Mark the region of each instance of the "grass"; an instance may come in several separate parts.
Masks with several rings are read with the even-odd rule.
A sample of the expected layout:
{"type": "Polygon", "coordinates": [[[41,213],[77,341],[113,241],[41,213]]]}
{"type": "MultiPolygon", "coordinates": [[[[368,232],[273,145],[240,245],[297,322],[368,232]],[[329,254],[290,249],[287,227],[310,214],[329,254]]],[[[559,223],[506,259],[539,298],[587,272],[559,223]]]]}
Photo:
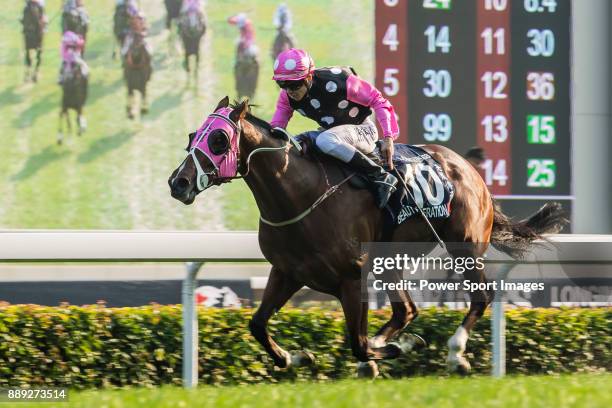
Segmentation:
{"type": "MultiPolygon", "coordinates": [[[[278,90],[271,80],[271,61],[269,49],[275,33],[272,24],[273,11],[278,2],[274,0],[207,2],[208,31],[202,45],[203,57],[198,84],[188,85],[181,64],[181,53],[169,54],[168,33],[163,27],[165,12],[162,0],[140,1],[151,27],[150,38],[155,50],[155,71],[149,87],[150,115],[131,123],[125,116],[125,91],[119,62],[111,59],[112,45],[112,16],[115,0],[99,0],[86,3],[91,18],[86,57],[91,69],[90,94],[86,107],[89,128],[85,136],[68,138],[63,146],[56,146],[57,121],[61,91],[56,82],[59,63],[59,17],[52,20],[45,38],[41,78],[38,84],[24,84],[22,38],[20,20],[23,1],[6,2],[0,12],[0,170],[0,228],[127,229],[197,229],[202,230],[257,229],[258,212],[250,193],[242,181],[205,192],[193,206],[186,207],[170,197],[166,181],[171,172],[184,158],[188,132],[198,127],[220,98],[226,95],[234,97],[233,66],[237,29],[225,21],[231,14],[246,10],[255,22],[261,67],[255,103],[255,114],[266,119],[271,118],[278,90]]],[[[294,32],[299,46],[310,50],[319,66],[338,64],[353,65],[364,78],[373,80],[373,1],[357,0],[348,11],[344,1],[315,0],[306,2],[292,0],[286,2],[294,13],[294,32]]],[[[297,117],[290,123],[290,131],[296,133],[316,127],[315,123],[297,117]]],[[[47,14],[52,19],[60,8],[60,0],[47,0],[47,14]]]]}
{"type": "MultiPolygon", "coordinates": [[[[577,374],[564,376],[523,376],[498,379],[487,377],[455,378],[441,378],[427,377],[398,380],[348,380],[324,383],[294,383],[223,387],[202,386],[192,391],[171,387],[75,392],[70,393],[70,402],[60,406],[77,407],[149,407],[181,407],[202,406],[219,408],[228,407],[260,407],[264,408],[279,407],[421,407],[545,407],[609,407],[612,402],[612,374],[591,375],[577,374]]],[[[24,403],[23,407],[36,405],[24,403]]]]}

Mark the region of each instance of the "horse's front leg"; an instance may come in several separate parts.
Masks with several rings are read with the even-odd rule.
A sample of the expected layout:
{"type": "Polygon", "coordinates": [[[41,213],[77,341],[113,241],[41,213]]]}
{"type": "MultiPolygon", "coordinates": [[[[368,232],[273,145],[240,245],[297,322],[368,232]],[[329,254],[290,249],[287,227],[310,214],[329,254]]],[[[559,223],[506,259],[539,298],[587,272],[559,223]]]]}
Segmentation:
{"type": "Polygon", "coordinates": [[[352,352],[355,357],[359,360],[358,373],[359,377],[368,377],[375,378],[378,374],[378,370],[377,365],[374,360],[397,358],[401,352],[400,346],[393,344],[387,344],[381,347],[371,347],[367,337],[368,325],[368,303],[361,300],[361,283],[359,279],[346,280],[341,283],[340,298],[345,316],[352,352]]]}
{"type": "Polygon", "coordinates": [[[272,338],[267,331],[267,324],[272,315],[282,308],[283,306],[303,285],[295,281],[278,269],[273,266],[270,273],[260,306],[253,316],[249,324],[249,328],[252,334],[256,339],[273,359],[275,365],[281,368],[286,368],[292,365],[306,365],[314,362],[314,358],[311,354],[303,352],[292,354],[282,349],[272,338]]]}
{"type": "Polygon", "coordinates": [[[37,82],[38,80],[38,74],[41,63],[42,48],[41,47],[36,49],[36,63],[32,77],[33,82],[37,82]]]}

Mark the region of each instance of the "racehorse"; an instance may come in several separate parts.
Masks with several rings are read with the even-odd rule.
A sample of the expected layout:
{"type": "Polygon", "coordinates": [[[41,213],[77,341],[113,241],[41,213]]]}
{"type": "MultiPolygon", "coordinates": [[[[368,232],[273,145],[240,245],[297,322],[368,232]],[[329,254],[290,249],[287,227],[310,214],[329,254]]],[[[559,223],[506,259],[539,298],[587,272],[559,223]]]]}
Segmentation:
{"type": "Polygon", "coordinates": [[[239,98],[245,96],[249,98],[253,98],[256,88],[259,71],[259,63],[256,56],[242,51],[238,48],[236,55],[236,61],[234,67],[234,72],[236,88],[236,92],[239,98]]]}
{"type": "MultiPolygon", "coordinates": [[[[185,204],[192,204],[197,194],[211,186],[243,178],[253,195],[260,211],[259,240],[261,251],[272,266],[262,300],[249,325],[252,334],[272,358],[276,366],[283,368],[313,363],[313,355],[303,351],[290,353],[282,349],[267,332],[267,321],[304,285],[339,299],[344,311],[353,355],[359,360],[359,375],[374,377],[378,373],[376,360],[395,358],[418,344],[418,337],[404,334],[400,335],[398,343],[390,343],[417,315],[417,308],[406,290],[388,291],[389,297],[393,298],[391,319],[379,329],[374,338],[368,339],[367,320],[368,304],[361,299],[360,267],[367,261],[367,253],[361,252],[360,243],[381,241],[398,242],[431,242],[432,249],[436,244],[433,232],[421,218],[413,217],[389,231],[385,227],[385,214],[378,209],[371,193],[351,186],[339,162],[331,158],[302,154],[287,134],[282,137],[266,122],[249,113],[248,99],[229,107],[229,99],[225,96],[198,132],[190,134],[187,157],[171,175],[168,181],[172,196],[185,204]]],[[[532,240],[561,227],[563,220],[560,208],[554,205],[546,206],[523,222],[516,223],[509,220],[494,203],[483,180],[475,168],[456,152],[439,145],[423,145],[423,149],[440,164],[455,189],[450,218],[431,220],[432,226],[446,242],[472,243],[471,254],[475,258],[482,255],[490,242],[515,255],[524,251],[532,240]]],[[[471,292],[471,304],[463,321],[449,341],[448,366],[453,371],[466,372],[471,368],[464,354],[469,332],[493,298],[491,292],[471,292]]],[[[481,282],[485,280],[484,269],[472,269],[464,273],[465,279],[481,282]]],[[[464,247],[457,253],[449,246],[452,256],[466,256],[464,247]]]]}
{"type": "Polygon", "coordinates": [[[178,26],[185,53],[183,65],[184,68],[189,74],[190,70],[190,56],[195,56],[195,60],[194,77],[197,77],[200,58],[200,42],[206,30],[204,16],[199,12],[188,11],[182,14],[178,26]]]}
{"type": "Polygon", "coordinates": [[[40,68],[42,52],[42,45],[45,27],[45,16],[43,8],[40,3],[33,1],[28,1],[23,10],[23,16],[21,20],[23,27],[23,35],[25,39],[25,60],[26,70],[24,78],[26,82],[31,79],[35,83],[38,79],[38,69],[40,68]],[[32,71],[32,60],[31,51],[36,51],[36,65],[32,71]]]}
{"type": "Polygon", "coordinates": [[[131,42],[124,57],[124,76],[127,85],[128,95],[126,110],[128,118],[133,120],[134,91],[139,91],[141,95],[140,113],[144,114],[148,113],[147,95],[147,84],[151,77],[152,73],[152,59],[146,43],[144,33],[133,32],[131,42]]]}
{"type": "Polygon", "coordinates": [[[88,79],[86,75],[83,71],[83,67],[76,63],[71,66],[67,65],[63,65],[61,74],[62,80],[62,101],[59,119],[59,125],[57,142],[60,146],[63,141],[64,134],[63,119],[65,119],[69,134],[72,134],[72,125],[70,120],[69,109],[75,110],[77,117],[78,135],[81,136],[86,128],[86,120],[83,114],[83,108],[87,99],[88,91],[88,79]]]}
{"type": "Polygon", "coordinates": [[[294,47],[294,43],[290,35],[285,32],[282,27],[277,30],[277,34],[274,40],[273,45],[271,51],[271,56],[273,61],[276,60],[277,56],[282,52],[289,49],[294,47]]]}

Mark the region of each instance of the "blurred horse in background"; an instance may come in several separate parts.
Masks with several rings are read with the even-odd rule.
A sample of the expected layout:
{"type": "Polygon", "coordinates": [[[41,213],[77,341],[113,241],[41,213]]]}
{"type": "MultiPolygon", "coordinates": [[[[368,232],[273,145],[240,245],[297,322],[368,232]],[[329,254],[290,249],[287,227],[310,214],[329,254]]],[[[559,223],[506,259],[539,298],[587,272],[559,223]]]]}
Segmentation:
{"type": "Polygon", "coordinates": [[[274,24],[277,30],[277,34],[274,39],[271,51],[271,56],[273,61],[277,59],[278,54],[286,50],[294,47],[294,42],[290,31],[293,23],[291,13],[285,4],[280,4],[277,8],[274,17],[274,24]]]}
{"type": "Polygon", "coordinates": [[[245,96],[252,99],[255,93],[259,72],[258,49],[255,43],[255,34],[254,27],[252,22],[245,13],[240,13],[229,18],[228,22],[238,27],[240,31],[240,36],[237,47],[234,69],[236,92],[239,98],[245,96]]]}
{"type": "Polygon", "coordinates": [[[42,45],[46,23],[46,18],[44,12],[44,8],[40,2],[32,0],[28,0],[24,8],[21,22],[23,26],[23,30],[25,46],[25,61],[26,69],[24,79],[26,82],[30,80],[37,82],[39,69],[41,64],[42,45]],[[31,53],[33,49],[36,54],[36,65],[32,70],[32,62],[31,53]]]}
{"type": "Polygon", "coordinates": [[[206,27],[205,18],[198,1],[194,2],[188,2],[186,8],[182,11],[179,19],[178,26],[179,31],[182,41],[185,54],[183,64],[184,69],[189,73],[191,71],[190,62],[190,57],[195,55],[194,77],[197,79],[200,59],[200,42],[206,31],[206,27]]]}
{"type": "Polygon", "coordinates": [[[87,126],[85,117],[83,114],[83,108],[86,102],[88,94],[88,77],[87,66],[82,63],[76,63],[72,64],[63,64],[60,75],[62,79],[61,81],[62,91],[62,99],[57,140],[58,145],[63,144],[64,132],[64,119],[68,130],[68,134],[72,135],[72,126],[69,113],[70,109],[75,110],[77,117],[77,125],[78,129],[77,133],[80,137],[85,131],[87,126]]]}
{"type": "Polygon", "coordinates": [[[131,30],[126,38],[122,52],[123,56],[123,61],[124,77],[126,82],[128,95],[127,100],[126,112],[129,119],[134,119],[133,110],[135,91],[139,92],[141,96],[140,111],[141,115],[148,113],[147,92],[147,84],[151,77],[152,73],[152,59],[151,50],[146,40],[147,33],[143,15],[140,13],[131,19],[131,30]]]}

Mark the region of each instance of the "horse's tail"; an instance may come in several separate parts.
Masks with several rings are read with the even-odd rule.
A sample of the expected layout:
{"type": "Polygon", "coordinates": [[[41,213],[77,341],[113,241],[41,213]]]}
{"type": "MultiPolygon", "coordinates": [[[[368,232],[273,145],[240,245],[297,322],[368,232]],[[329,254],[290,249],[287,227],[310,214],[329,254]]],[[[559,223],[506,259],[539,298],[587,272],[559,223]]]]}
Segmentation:
{"type": "Polygon", "coordinates": [[[515,222],[503,213],[498,203],[493,200],[494,212],[494,216],[491,243],[498,249],[515,258],[520,258],[524,256],[533,240],[542,239],[542,234],[557,233],[568,223],[564,211],[559,203],[548,203],[543,206],[536,212],[526,219],[515,222]]]}

